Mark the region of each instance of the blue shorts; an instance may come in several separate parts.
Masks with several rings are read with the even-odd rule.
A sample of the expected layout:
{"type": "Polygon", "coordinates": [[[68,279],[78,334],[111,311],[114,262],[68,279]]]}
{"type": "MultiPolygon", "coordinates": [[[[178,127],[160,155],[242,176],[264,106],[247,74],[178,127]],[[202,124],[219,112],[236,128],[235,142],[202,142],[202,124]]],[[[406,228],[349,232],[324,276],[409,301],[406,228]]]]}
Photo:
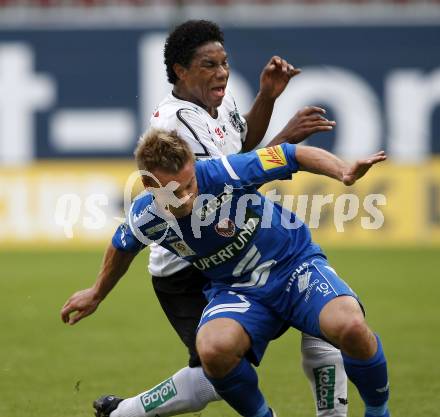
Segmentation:
{"type": "Polygon", "coordinates": [[[278,336],[280,331],[287,324],[313,336],[323,338],[319,325],[319,315],[323,307],[330,301],[339,296],[346,295],[358,298],[348,285],[340,278],[329,264],[326,259],[320,256],[316,256],[295,264],[290,279],[286,281],[284,290],[272,299],[278,300],[270,304],[264,303],[250,292],[245,295],[235,291],[222,290],[213,297],[204,310],[200,321],[199,328],[209,321],[218,318],[230,318],[238,322],[250,336],[252,343],[252,350],[247,357],[256,365],[259,364],[270,341],[278,336]]]}
{"type": "Polygon", "coordinates": [[[316,256],[297,264],[289,282],[290,286],[286,289],[290,296],[291,304],[293,308],[288,321],[290,325],[306,333],[316,337],[324,338],[320,330],[319,321],[319,315],[323,307],[331,300],[339,296],[351,296],[355,298],[363,308],[356,294],[328,263],[326,259],[320,256],[316,256]]]}
{"type": "Polygon", "coordinates": [[[277,315],[265,306],[258,302],[253,300],[247,296],[231,291],[226,290],[217,294],[208,304],[204,310],[199,324],[199,328],[209,321],[219,318],[229,318],[235,320],[243,327],[250,337],[252,345],[251,351],[247,355],[248,359],[257,366],[260,362],[270,340],[275,339],[279,334],[282,328],[285,328],[285,322],[277,315]]]}

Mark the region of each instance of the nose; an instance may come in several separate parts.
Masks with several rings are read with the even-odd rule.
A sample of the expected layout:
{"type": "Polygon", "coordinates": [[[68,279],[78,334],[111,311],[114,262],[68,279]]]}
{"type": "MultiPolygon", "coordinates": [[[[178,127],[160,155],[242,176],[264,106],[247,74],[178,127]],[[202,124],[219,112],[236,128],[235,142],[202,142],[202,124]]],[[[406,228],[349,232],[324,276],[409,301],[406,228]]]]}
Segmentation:
{"type": "Polygon", "coordinates": [[[217,78],[223,80],[228,78],[229,74],[229,69],[223,65],[219,65],[217,68],[216,75],[217,78]]]}

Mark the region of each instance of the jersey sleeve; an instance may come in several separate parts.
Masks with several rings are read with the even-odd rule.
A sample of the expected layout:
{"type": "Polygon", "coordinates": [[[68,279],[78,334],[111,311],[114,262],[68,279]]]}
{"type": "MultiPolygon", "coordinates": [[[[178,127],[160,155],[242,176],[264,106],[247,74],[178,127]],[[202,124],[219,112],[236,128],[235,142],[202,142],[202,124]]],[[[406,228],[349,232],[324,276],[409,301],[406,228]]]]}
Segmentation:
{"type": "Polygon", "coordinates": [[[255,151],[242,154],[232,155],[221,159],[224,165],[226,170],[233,180],[240,182],[242,186],[259,185],[275,180],[290,178],[291,174],[298,171],[299,165],[295,157],[296,146],[292,144],[283,144],[272,147],[262,148],[255,151]]]}
{"type": "Polygon", "coordinates": [[[112,240],[112,244],[115,249],[127,252],[137,253],[146,246],[136,238],[127,223],[123,223],[117,228],[113,236],[112,240]]]}
{"type": "Polygon", "coordinates": [[[296,146],[291,144],[282,144],[274,147],[264,148],[251,152],[226,156],[216,159],[198,161],[196,164],[196,172],[204,188],[208,188],[214,192],[223,189],[225,184],[229,184],[234,187],[259,186],[273,180],[290,178],[291,174],[298,171],[299,165],[295,157],[296,146]]]}

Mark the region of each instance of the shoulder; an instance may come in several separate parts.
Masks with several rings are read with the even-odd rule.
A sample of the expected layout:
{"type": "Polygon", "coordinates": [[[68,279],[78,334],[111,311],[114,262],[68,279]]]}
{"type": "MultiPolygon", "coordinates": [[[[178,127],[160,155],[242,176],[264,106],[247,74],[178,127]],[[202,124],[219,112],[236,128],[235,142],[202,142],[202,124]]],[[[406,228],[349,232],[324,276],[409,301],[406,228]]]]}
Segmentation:
{"type": "Polygon", "coordinates": [[[185,140],[190,146],[192,150],[198,158],[207,158],[219,154],[218,150],[213,142],[206,112],[199,107],[189,102],[177,99],[173,97],[168,104],[158,107],[151,120],[150,127],[168,130],[176,130],[181,138],[185,140]]]}
{"type": "Polygon", "coordinates": [[[219,111],[226,123],[231,125],[232,131],[241,136],[241,141],[243,141],[246,135],[247,131],[247,123],[245,118],[241,115],[234,99],[231,93],[227,90],[221,106],[220,105],[219,111]]]}
{"type": "Polygon", "coordinates": [[[151,204],[153,200],[153,196],[152,193],[146,190],[143,190],[143,191],[134,197],[131,208],[132,211],[138,210],[146,206],[151,204]]]}
{"type": "Polygon", "coordinates": [[[234,97],[233,96],[229,89],[226,89],[225,95],[221,106],[222,107],[228,110],[233,111],[231,110],[236,110],[237,108],[234,97]]]}
{"type": "Polygon", "coordinates": [[[152,118],[161,118],[162,116],[175,115],[179,112],[183,110],[191,112],[195,114],[201,114],[200,108],[195,104],[185,100],[182,100],[176,97],[171,93],[169,93],[156,108],[153,113],[152,118]]]}
{"type": "Polygon", "coordinates": [[[131,232],[139,242],[146,246],[154,242],[154,235],[162,231],[166,228],[166,223],[161,215],[157,211],[153,203],[153,196],[149,193],[135,199],[135,200],[132,204],[128,217],[128,225],[131,232]],[[159,226],[160,223],[163,226],[159,226]]]}
{"type": "Polygon", "coordinates": [[[174,96],[170,95],[172,97],[167,97],[155,110],[150,120],[150,126],[154,128],[173,129],[177,129],[189,125],[199,125],[204,123],[204,115],[199,107],[189,102],[177,99],[174,96]]]}
{"type": "Polygon", "coordinates": [[[145,214],[151,210],[151,206],[153,201],[153,197],[151,193],[145,191],[137,196],[132,203],[128,215],[130,227],[133,222],[138,222],[139,218],[145,217],[145,214]]]}
{"type": "Polygon", "coordinates": [[[145,220],[145,214],[152,201],[152,195],[141,195],[134,200],[126,216],[126,221],[118,226],[118,227],[112,238],[112,244],[116,249],[128,252],[137,252],[144,247],[149,245],[151,242],[145,239],[138,226],[139,222],[145,220]]]}
{"type": "Polygon", "coordinates": [[[222,189],[224,188],[225,184],[230,184],[234,186],[238,184],[239,177],[229,163],[226,155],[221,157],[196,161],[196,170],[197,180],[204,192],[216,192],[218,187],[222,189]]]}

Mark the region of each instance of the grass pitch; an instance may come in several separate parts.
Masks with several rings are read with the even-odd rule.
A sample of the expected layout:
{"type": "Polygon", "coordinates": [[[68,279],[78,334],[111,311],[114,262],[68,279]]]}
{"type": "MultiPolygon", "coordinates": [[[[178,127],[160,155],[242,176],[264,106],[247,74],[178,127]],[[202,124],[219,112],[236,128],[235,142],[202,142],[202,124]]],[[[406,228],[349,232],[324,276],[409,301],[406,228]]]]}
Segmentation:
{"type": "MultiPolygon", "coordinates": [[[[1,288],[0,321],[1,334],[0,353],[0,417],[92,417],[91,401],[105,392],[129,396],[151,387],[186,364],[186,351],[167,322],[154,296],[146,271],[146,253],[139,255],[128,273],[94,315],[71,327],[63,324],[59,317],[59,309],[71,293],[91,285],[100,263],[101,252],[68,252],[32,252],[0,253],[1,288]]],[[[438,357],[440,342],[440,305],[438,300],[440,291],[440,253],[438,249],[327,250],[330,262],[359,295],[367,308],[367,318],[371,326],[381,334],[388,357],[392,396],[390,401],[393,417],[421,417],[438,415],[438,398],[440,390],[440,367],[438,357]]],[[[282,338],[272,343],[258,371],[263,392],[280,417],[314,417],[311,393],[301,370],[298,333],[292,330],[282,338]]],[[[202,412],[205,417],[232,417],[236,415],[226,404],[217,402],[202,412]]],[[[363,417],[362,406],[355,388],[350,386],[349,416],[363,417]]]]}

